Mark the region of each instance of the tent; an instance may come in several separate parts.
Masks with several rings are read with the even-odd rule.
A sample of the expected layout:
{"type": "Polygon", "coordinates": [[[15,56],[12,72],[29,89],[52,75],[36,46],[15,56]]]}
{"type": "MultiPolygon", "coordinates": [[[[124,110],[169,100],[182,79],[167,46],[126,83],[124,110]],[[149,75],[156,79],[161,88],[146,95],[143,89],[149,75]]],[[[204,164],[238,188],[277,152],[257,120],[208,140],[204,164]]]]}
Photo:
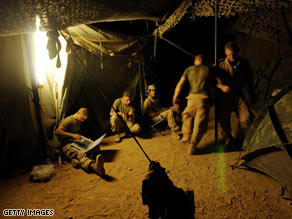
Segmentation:
{"type": "Polygon", "coordinates": [[[98,28],[93,25],[83,25],[97,22],[145,19],[155,22],[162,22],[167,14],[171,13],[177,6],[179,2],[169,0],[157,2],[123,1],[45,1],[33,2],[20,0],[20,1],[7,2],[1,1],[0,24],[0,47],[3,54],[0,63],[0,73],[1,114],[0,127],[0,171],[8,171],[15,168],[20,168],[39,161],[43,161],[47,156],[48,143],[53,147],[58,146],[58,142],[52,132],[60,120],[80,107],[85,106],[89,108],[89,115],[93,122],[86,121],[90,137],[95,137],[105,131],[107,127],[110,107],[114,99],[121,96],[124,90],[129,89],[135,94],[138,87],[142,85],[139,81],[143,74],[143,57],[141,51],[148,41],[149,36],[136,36],[98,28]],[[51,64],[44,77],[45,83],[39,84],[34,59],[41,57],[48,56],[48,52],[44,54],[36,54],[34,48],[36,39],[33,33],[37,30],[36,17],[40,17],[40,31],[47,31],[51,38],[44,38],[37,40],[50,48],[51,64]],[[67,40],[67,47],[60,43],[62,36],[67,40]],[[68,59],[62,59],[60,53],[68,54],[68,59]],[[65,69],[62,75],[58,72],[60,66],[65,69]],[[61,33],[56,30],[63,30],[61,33]]]}
{"type": "Polygon", "coordinates": [[[283,187],[289,194],[292,198],[292,125],[292,83],[291,85],[282,90],[266,104],[252,125],[244,142],[243,146],[246,150],[246,154],[241,158],[245,161],[240,165],[254,168],[263,172],[279,181],[283,187]]]}
{"type": "MultiPolygon", "coordinates": [[[[103,94],[110,104],[125,89],[129,89],[136,93],[136,105],[141,104],[144,82],[150,71],[145,64],[145,55],[152,65],[156,54],[150,54],[147,48],[153,52],[153,41],[155,48],[156,37],[171,36],[171,29],[186,17],[195,23],[205,16],[214,19],[216,0],[210,0],[192,1],[188,0],[176,1],[172,0],[152,1],[122,1],[118,0],[98,1],[91,0],[81,1],[66,0],[62,1],[40,0],[32,1],[19,0],[15,1],[1,1],[0,16],[0,48],[3,54],[0,63],[0,101],[1,109],[0,132],[0,169],[4,171],[20,164],[24,166],[33,162],[42,160],[46,157],[45,150],[48,140],[55,144],[53,130],[58,122],[67,114],[73,113],[79,106],[96,106],[89,112],[93,122],[87,121],[87,125],[91,131],[88,135],[97,135],[107,128],[109,106],[103,94]],[[61,47],[68,53],[68,64],[56,54],[52,60],[52,65],[66,67],[66,74],[60,75],[55,72],[59,69],[55,68],[46,77],[47,84],[42,87],[38,85],[34,67],[33,34],[36,30],[36,17],[40,17],[40,31],[49,31],[51,36],[62,35],[67,41],[67,47],[61,47]],[[114,21],[135,21],[146,28],[151,25],[147,34],[129,34],[107,28],[109,23],[114,21]],[[65,82],[58,83],[59,75],[65,82]]],[[[289,43],[290,18],[292,7],[292,3],[284,1],[229,1],[220,2],[218,9],[218,18],[226,18],[231,26],[235,27],[235,30],[248,33],[252,36],[282,44],[289,43]],[[276,21],[283,18],[283,24],[270,34],[258,34],[267,33],[271,29],[263,19],[257,19],[257,23],[239,21],[259,14],[272,15],[265,20],[276,21]],[[273,10],[276,4],[282,9],[280,14],[278,10],[273,10]],[[270,11],[266,13],[262,8],[270,11]],[[240,19],[233,19],[235,15],[240,19]]],[[[59,48],[57,38],[51,40],[52,51],[59,48]]],[[[243,46],[249,41],[245,36],[239,40],[243,46]]],[[[259,65],[264,61],[257,58],[253,61],[259,65]]],[[[170,78],[169,85],[178,81],[170,78]]],[[[190,47],[202,46],[195,42],[190,47]]],[[[157,53],[163,43],[158,43],[157,53]]],[[[211,26],[205,34],[210,35],[211,26]]],[[[213,46],[203,46],[208,48],[213,51],[213,46]]],[[[264,55],[269,54],[258,48],[264,55]]],[[[266,48],[266,44],[258,44],[266,48]]],[[[166,77],[161,69],[161,74],[166,77]]],[[[167,60],[168,64],[173,61],[167,60]]],[[[167,89],[165,93],[170,94],[167,89]]],[[[255,41],[250,40],[250,44],[255,41]]]]}

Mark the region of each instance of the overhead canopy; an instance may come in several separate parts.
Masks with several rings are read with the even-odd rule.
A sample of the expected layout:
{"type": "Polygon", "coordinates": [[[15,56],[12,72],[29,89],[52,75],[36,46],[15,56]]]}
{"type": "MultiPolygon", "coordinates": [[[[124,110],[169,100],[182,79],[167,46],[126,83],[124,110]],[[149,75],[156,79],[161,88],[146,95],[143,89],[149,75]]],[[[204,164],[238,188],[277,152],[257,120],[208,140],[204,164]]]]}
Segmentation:
{"type": "Polygon", "coordinates": [[[87,25],[83,24],[85,25],[80,25],[72,27],[69,27],[64,30],[65,35],[73,40],[74,44],[78,45],[84,48],[88,51],[94,54],[99,55],[103,53],[110,56],[123,56],[128,57],[137,53],[139,49],[138,43],[139,41],[142,47],[145,37],[134,36],[126,35],[119,33],[115,32],[111,32],[99,29],[92,26],[87,25]]]}
{"type": "MultiPolygon", "coordinates": [[[[292,40],[291,32],[292,26],[292,1],[288,0],[262,0],[258,1],[250,0],[239,0],[235,1],[219,1],[218,12],[218,17],[223,17],[240,16],[235,26],[236,29],[241,32],[247,33],[251,32],[254,37],[262,39],[271,41],[275,41],[282,44],[286,44],[292,40]]],[[[205,17],[214,16],[214,9],[217,0],[202,0],[200,1],[196,1],[193,6],[191,12],[194,17],[205,17]]]]}
{"type": "MultiPolygon", "coordinates": [[[[10,1],[0,0],[1,4],[0,13],[0,35],[16,34],[27,32],[32,32],[36,30],[35,22],[36,16],[40,16],[42,29],[45,31],[50,30],[62,30],[70,26],[74,26],[80,24],[87,24],[101,22],[120,21],[144,19],[146,20],[157,21],[161,24],[168,18],[164,27],[159,30],[163,32],[174,27],[181,18],[186,14],[193,19],[200,17],[210,17],[215,15],[215,7],[217,0],[200,0],[196,1],[186,0],[162,0],[158,1],[152,0],[143,1],[135,0],[130,1],[120,0],[108,0],[104,1],[90,0],[62,0],[58,1],[48,0],[36,0],[32,1],[24,0],[18,0],[10,1]],[[175,11],[176,8],[180,10],[175,11]]],[[[218,1],[218,18],[239,16],[235,27],[238,31],[246,33],[250,32],[254,37],[266,40],[275,41],[282,44],[292,43],[291,29],[292,30],[292,0],[263,0],[259,1],[249,0],[239,0],[237,1],[218,1]]]]}
{"type": "Polygon", "coordinates": [[[35,22],[36,16],[40,17],[43,30],[62,30],[70,26],[74,26],[80,24],[86,24],[100,22],[145,19],[155,21],[163,21],[164,17],[174,9],[176,8],[180,1],[176,0],[149,0],[145,1],[135,0],[82,0],[35,0],[31,1],[25,0],[19,0],[9,1],[1,0],[0,17],[0,35],[17,34],[27,32],[32,32],[36,30],[35,22]]]}

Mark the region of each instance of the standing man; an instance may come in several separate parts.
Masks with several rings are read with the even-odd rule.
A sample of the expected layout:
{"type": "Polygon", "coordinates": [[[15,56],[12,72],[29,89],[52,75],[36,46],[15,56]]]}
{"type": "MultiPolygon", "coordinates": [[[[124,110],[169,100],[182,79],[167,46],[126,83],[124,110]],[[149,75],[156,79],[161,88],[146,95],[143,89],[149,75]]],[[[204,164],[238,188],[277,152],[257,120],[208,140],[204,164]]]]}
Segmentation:
{"type": "Polygon", "coordinates": [[[170,108],[166,108],[162,107],[157,97],[156,96],[156,89],[155,85],[149,85],[148,88],[147,93],[148,91],[149,95],[144,102],[144,109],[149,118],[153,120],[166,119],[174,137],[179,140],[180,139],[180,135],[178,134],[179,128],[175,120],[175,115],[179,113],[179,108],[178,106],[174,106],[170,108]]]}
{"type": "Polygon", "coordinates": [[[125,136],[127,130],[120,118],[122,118],[132,133],[136,134],[140,132],[141,130],[141,126],[137,123],[135,123],[135,110],[133,106],[131,106],[131,99],[132,97],[130,92],[126,91],[125,91],[122,98],[119,98],[114,101],[113,106],[113,107],[116,111],[116,112],[112,109],[111,108],[110,115],[111,130],[115,133],[115,142],[118,142],[117,143],[121,141],[121,137],[125,136]]]}
{"type": "Polygon", "coordinates": [[[190,88],[189,95],[186,97],[187,101],[187,106],[183,112],[182,117],[183,122],[182,129],[183,136],[182,141],[185,142],[190,142],[188,149],[188,152],[191,156],[197,152],[197,146],[204,134],[207,130],[209,111],[209,89],[211,82],[213,79],[210,68],[207,65],[203,64],[203,55],[197,55],[194,60],[194,65],[190,66],[184,72],[175,89],[173,100],[173,106],[178,105],[180,101],[179,101],[178,97],[185,83],[188,83],[190,88]]]}
{"type": "Polygon", "coordinates": [[[239,48],[235,42],[228,42],[225,46],[225,50],[226,58],[218,61],[218,72],[216,78],[218,83],[216,87],[222,89],[218,93],[217,111],[218,115],[218,121],[221,127],[222,133],[222,137],[224,138],[226,146],[231,146],[235,143],[231,133],[230,117],[233,109],[238,117],[240,129],[239,136],[241,136],[240,141],[244,139],[250,126],[251,122],[251,117],[247,102],[244,96],[242,91],[243,87],[247,85],[251,98],[251,102],[253,102],[255,97],[253,88],[252,87],[253,73],[247,60],[238,56],[239,48]]]}
{"type": "Polygon", "coordinates": [[[61,136],[62,151],[69,160],[71,160],[72,167],[78,167],[81,165],[82,168],[87,171],[93,171],[99,175],[99,176],[103,176],[105,174],[104,163],[104,159],[101,154],[97,155],[95,161],[87,157],[87,154],[81,150],[71,146],[72,141],[81,139],[81,136],[77,133],[80,131],[81,123],[85,121],[88,116],[88,112],[86,108],[80,108],[75,114],[71,115],[62,120],[55,132],[56,135],[61,136]]]}

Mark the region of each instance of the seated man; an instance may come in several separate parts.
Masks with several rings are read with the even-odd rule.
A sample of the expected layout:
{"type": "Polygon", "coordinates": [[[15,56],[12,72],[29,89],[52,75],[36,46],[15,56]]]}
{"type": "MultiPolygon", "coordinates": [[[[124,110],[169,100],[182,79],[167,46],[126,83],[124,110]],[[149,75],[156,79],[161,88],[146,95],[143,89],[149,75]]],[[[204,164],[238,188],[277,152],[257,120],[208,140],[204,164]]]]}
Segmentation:
{"type": "Polygon", "coordinates": [[[121,141],[121,137],[125,136],[127,129],[124,124],[126,124],[130,131],[135,134],[139,133],[141,131],[141,127],[139,124],[135,123],[135,110],[133,106],[131,106],[131,93],[127,91],[125,91],[122,98],[119,98],[114,101],[113,106],[113,108],[117,111],[115,112],[112,108],[110,112],[111,119],[110,117],[111,128],[112,130],[115,134],[115,142],[118,142],[117,143],[121,141]]]}
{"type": "Polygon", "coordinates": [[[179,108],[178,106],[174,106],[170,108],[163,108],[156,97],[156,89],[155,85],[149,85],[148,88],[147,93],[148,91],[149,95],[144,102],[144,108],[145,112],[149,117],[149,118],[153,120],[157,120],[162,119],[160,118],[166,119],[174,137],[179,140],[181,136],[177,133],[179,129],[179,127],[176,122],[175,119],[175,114],[179,114],[179,108]]]}
{"type": "Polygon", "coordinates": [[[69,160],[70,160],[73,167],[81,166],[84,170],[89,171],[93,171],[100,176],[105,175],[104,163],[104,159],[101,154],[97,155],[95,161],[87,157],[87,154],[81,150],[71,146],[72,141],[81,139],[81,137],[78,133],[81,127],[81,123],[85,121],[88,116],[88,112],[86,108],[80,108],[76,113],[63,119],[59,125],[55,132],[56,135],[61,136],[62,151],[69,160]]]}

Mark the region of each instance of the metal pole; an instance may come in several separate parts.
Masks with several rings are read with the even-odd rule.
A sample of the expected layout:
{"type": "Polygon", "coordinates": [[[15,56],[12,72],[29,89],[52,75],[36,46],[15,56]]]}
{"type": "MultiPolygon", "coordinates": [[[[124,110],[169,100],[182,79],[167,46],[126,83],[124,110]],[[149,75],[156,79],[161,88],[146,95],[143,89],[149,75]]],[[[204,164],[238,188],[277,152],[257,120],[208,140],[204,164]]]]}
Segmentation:
{"type": "MultiPolygon", "coordinates": [[[[218,63],[217,62],[218,58],[217,57],[217,50],[218,44],[217,40],[218,36],[217,37],[218,29],[218,0],[216,0],[215,11],[215,37],[214,54],[214,65],[216,69],[218,63]]],[[[215,142],[217,145],[218,141],[218,126],[217,109],[217,95],[218,97],[217,92],[215,88],[214,100],[215,98],[215,128],[215,142]]]]}

